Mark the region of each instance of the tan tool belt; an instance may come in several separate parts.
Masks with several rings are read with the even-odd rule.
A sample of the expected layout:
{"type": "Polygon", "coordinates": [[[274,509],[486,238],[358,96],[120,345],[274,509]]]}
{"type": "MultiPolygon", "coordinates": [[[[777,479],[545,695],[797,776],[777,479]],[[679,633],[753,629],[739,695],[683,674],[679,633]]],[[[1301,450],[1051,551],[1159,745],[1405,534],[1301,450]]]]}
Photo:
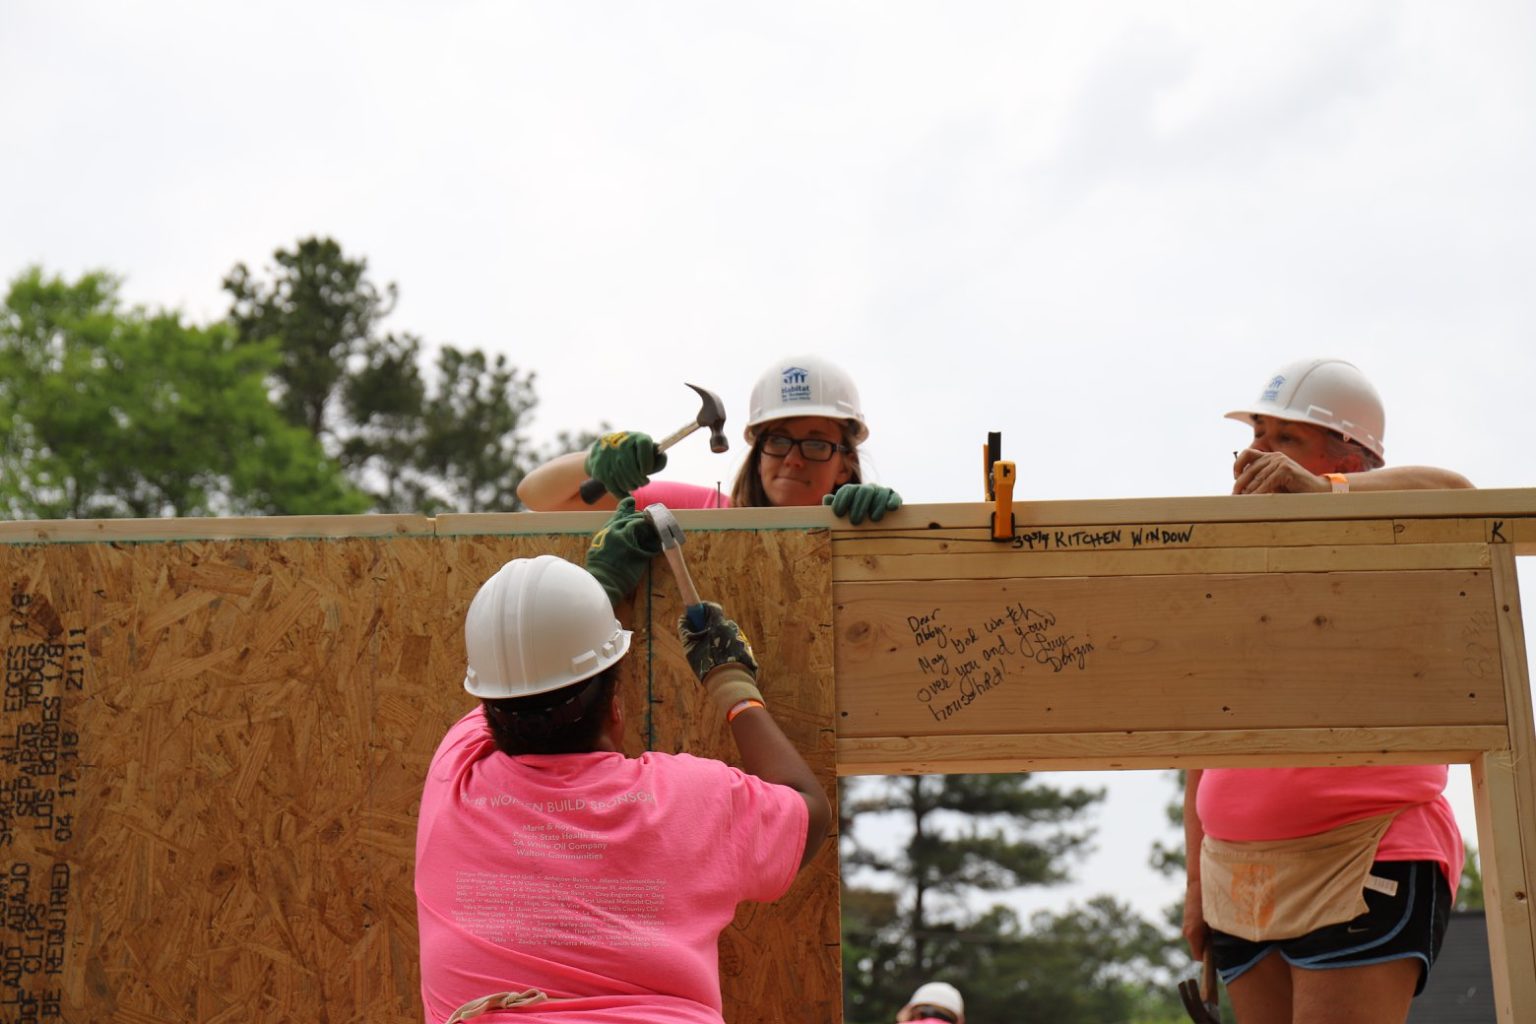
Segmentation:
{"type": "Polygon", "coordinates": [[[1379,843],[1397,812],[1344,825],[1316,835],[1276,841],[1229,842],[1205,836],[1200,851],[1200,875],[1204,918],[1211,927],[1250,941],[1298,937],[1321,927],[1350,920],[1368,909],[1363,895],[1379,843]]]}
{"type": "Polygon", "coordinates": [[[522,992],[503,992],[478,998],[459,1007],[444,1024],[455,1024],[492,1011],[530,1006],[549,1001],[550,997],[541,990],[531,988],[522,992]]]}

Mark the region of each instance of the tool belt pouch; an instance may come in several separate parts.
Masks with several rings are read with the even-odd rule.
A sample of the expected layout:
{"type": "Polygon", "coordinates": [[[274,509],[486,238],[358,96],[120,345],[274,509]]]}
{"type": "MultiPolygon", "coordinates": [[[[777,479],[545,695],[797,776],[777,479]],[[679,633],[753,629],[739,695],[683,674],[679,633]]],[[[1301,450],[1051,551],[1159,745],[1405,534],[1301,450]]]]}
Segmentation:
{"type": "Polygon", "coordinates": [[[1200,876],[1204,917],[1211,927],[1250,941],[1292,938],[1332,924],[1349,920],[1368,910],[1363,893],[1380,840],[1395,817],[1393,813],[1352,823],[1315,835],[1277,841],[1229,842],[1205,836],[1200,849],[1200,876]]]}

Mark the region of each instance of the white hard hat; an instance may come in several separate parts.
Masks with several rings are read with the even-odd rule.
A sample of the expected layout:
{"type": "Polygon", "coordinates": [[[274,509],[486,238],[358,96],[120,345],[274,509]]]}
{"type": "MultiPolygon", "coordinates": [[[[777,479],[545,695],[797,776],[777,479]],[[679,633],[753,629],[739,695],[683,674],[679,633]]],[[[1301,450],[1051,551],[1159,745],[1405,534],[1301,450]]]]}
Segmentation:
{"type": "Polygon", "coordinates": [[[493,699],[523,697],[554,690],[596,675],[622,658],[630,646],[631,632],[622,628],[601,585],[586,570],[551,554],[509,561],[480,587],[467,612],[465,627],[468,668],[463,687],[477,697],[493,699]]]}
{"type": "Polygon", "coordinates": [[[908,1008],[919,1005],[929,1005],[947,1010],[963,1018],[964,1014],[964,1003],[960,992],[951,984],[944,982],[930,982],[924,984],[917,989],[907,1004],[908,1008]]]}
{"type": "Polygon", "coordinates": [[[807,416],[821,416],[848,421],[855,444],[866,439],[869,432],[863,416],[857,389],[848,374],[831,362],[816,356],[797,356],[779,360],[759,378],[752,390],[745,436],[749,443],[754,442],[760,425],[779,419],[807,416]]]}
{"type": "Polygon", "coordinates": [[[1383,457],[1384,409],[1379,395],[1359,369],[1349,362],[1337,359],[1320,358],[1296,362],[1284,366],[1267,381],[1258,397],[1250,406],[1227,413],[1225,417],[1248,422],[1254,414],[1313,424],[1336,432],[1372,451],[1378,458],[1383,457]]]}

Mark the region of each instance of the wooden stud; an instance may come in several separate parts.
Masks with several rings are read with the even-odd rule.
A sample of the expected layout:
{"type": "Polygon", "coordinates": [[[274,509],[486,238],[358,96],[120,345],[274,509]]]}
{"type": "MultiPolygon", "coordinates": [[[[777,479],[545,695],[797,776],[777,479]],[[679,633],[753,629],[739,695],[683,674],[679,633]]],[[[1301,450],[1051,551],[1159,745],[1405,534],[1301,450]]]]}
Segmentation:
{"type": "Polygon", "coordinates": [[[1028,553],[1008,549],[968,547],[955,553],[862,555],[835,557],[833,570],[835,582],[902,580],[996,579],[1058,577],[1186,576],[1208,574],[1325,572],[1488,567],[1488,546],[1483,544],[1435,545],[1385,545],[1333,547],[1203,548],[1164,550],[1086,550],[1068,553],[1028,553]]]}
{"type": "Polygon", "coordinates": [[[1471,763],[1489,942],[1497,1017],[1500,1024],[1525,1024],[1536,1003],[1536,947],[1531,934],[1531,875],[1527,872],[1526,839],[1519,833],[1520,814],[1514,757],[1509,750],[1486,751],[1471,763]]]}
{"type": "Polygon", "coordinates": [[[1536,752],[1529,679],[1514,557],[1508,544],[1493,545],[1494,627],[1463,632],[1468,652],[1480,652],[1495,644],[1508,709],[1507,750],[1492,750],[1474,763],[1474,781],[1487,914],[1501,1022],[1524,1019],[1514,1009],[1536,1007],[1536,974],[1528,966],[1536,961],[1536,912],[1531,904],[1536,879],[1536,752]]]}
{"type": "Polygon", "coordinates": [[[1212,767],[1267,767],[1297,763],[1298,751],[1305,750],[1308,763],[1315,766],[1468,763],[1504,737],[1503,725],[1482,726],[1232,730],[1216,731],[1143,731],[859,737],[840,738],[836,744],[839,775],[966,773],[1033,771],[1182,769],[1212,767]]]}
{"type": "MultiPolygon", "coordinates": [[[[1392,524],[1384,520],[1333,521],[1229,523],[1159,522],[1135,524],[1081,524],[1019,528],[1015,547],[1007,549],[1009,555],[1077,554],[1124,550],[1149,552],[1197,548],[1254,548],[1258,547],[1375,544],[1391,544],[1397,541],[1392,524]]],[[[1000,548],[984,530],[943,529],[939,530],[867,533],[840,532],[834,541],[834,554],[838,557],[996,552],[1000,548]]]]}
{"type": "Polygon", "coordinates": [[[1116,730],[1145,731],[1498,724],[1504,721],[1503,690],[1463,650],[1460,635],[1492,602],[1488,572],[1449,570],[1437,572],[1329,573],[836,583],[839,737],[960,736],[975,733],[1085,733],[1103,730],[1110,712],[1116,730]]]}

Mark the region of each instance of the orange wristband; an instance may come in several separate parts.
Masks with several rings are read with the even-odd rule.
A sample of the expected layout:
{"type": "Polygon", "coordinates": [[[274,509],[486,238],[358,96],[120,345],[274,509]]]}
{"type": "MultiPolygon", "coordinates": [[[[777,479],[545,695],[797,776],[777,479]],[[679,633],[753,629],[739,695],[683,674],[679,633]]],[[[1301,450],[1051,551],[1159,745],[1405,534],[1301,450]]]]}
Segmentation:
{"type": "Polygon", "coordinates": [[[728,723],[732,722],[737,716],[749,709],[754,707],[759,708],[765,708],[765,703],[760,700],[752,698],[747,698],[737,703],[727,712],[726,719],[728,723]]]}
{"type": "Polygon", "coordinates": [[[1349,491],[1349,481],[1347,475],[1340,473],[1329,473],[1324,475],[1331,483],[1331,488],[1333,492],[1342,493],[1349,491]]]}

